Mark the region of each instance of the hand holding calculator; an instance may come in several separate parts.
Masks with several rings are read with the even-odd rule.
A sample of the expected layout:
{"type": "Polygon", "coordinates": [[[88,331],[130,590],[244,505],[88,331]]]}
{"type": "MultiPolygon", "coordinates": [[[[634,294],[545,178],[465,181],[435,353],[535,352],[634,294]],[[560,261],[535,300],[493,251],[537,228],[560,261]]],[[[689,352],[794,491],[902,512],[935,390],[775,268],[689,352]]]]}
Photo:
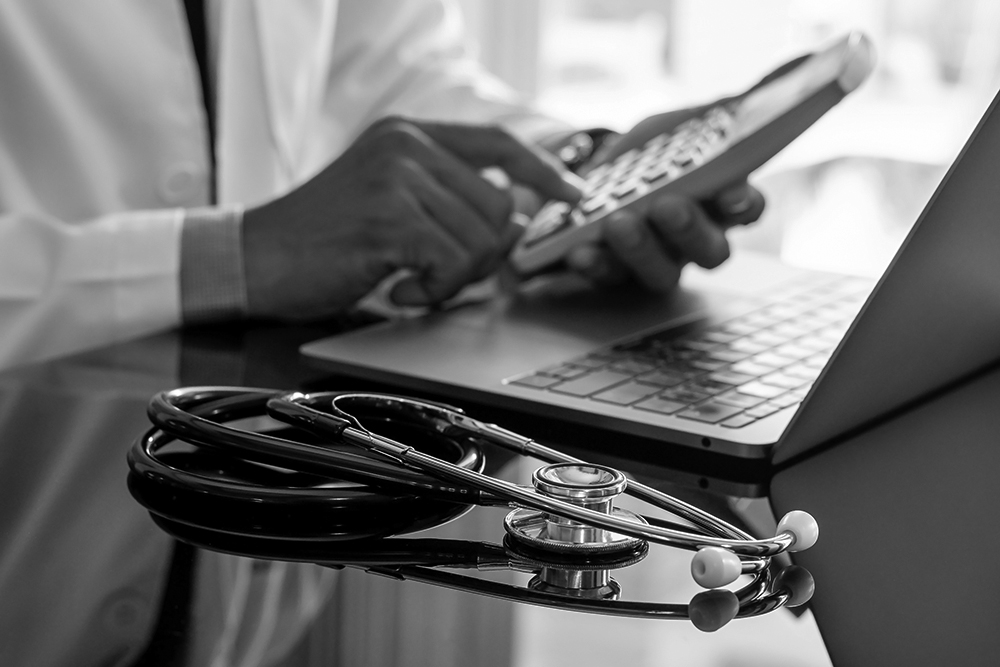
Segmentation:
{"type": "Polygon", "coordinates": [[[874,67],[874,51],[868,38],[859,33],[852,33],[828,47],[803,59],[792,67],[783,67],[743,94],[711,106],[697,116],[588,171],[583,199],[576,206],[563,202],[548,202],[535,216],[511,254],[511,264],[518,273],[529,276],[559,264],[567,253],[579,244],[601,240],[603,224],[616,209],[641,207],[657,193],[677,193],[701,201],[745,178],[783,148],[850,92],[857,88],[874,67]]]}

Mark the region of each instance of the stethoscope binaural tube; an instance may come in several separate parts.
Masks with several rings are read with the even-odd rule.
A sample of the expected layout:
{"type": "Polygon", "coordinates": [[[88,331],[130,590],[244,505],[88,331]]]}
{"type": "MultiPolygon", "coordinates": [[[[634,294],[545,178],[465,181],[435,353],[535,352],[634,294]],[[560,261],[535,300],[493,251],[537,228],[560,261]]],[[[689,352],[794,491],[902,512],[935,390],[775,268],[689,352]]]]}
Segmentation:
{"type": "Polygon", "coordinates": [[[809,548],[819,533],[814,520],[805,513],[790,513],[780,522],[777,536],[758,540],[708,513],[654,489],[630,480],[624,492],[683,518],[703,533],[666,525],[661,521],[636,521],[567,502],[530,489],[481,474],[482,466],[462,467],[372,431],[362,425],[355,413],[422,427],[448,438],[479,439],[554,464],[590,465],[498,426],[481,422],[454,408],[402,397],[367,393],[284,394],[267,390],[212,388],[185,388],[156,395],[150,405],[150,417],[155,424],[173,436],[199,446],[229,448],[243,456],[267,464],[307,469],[346,478],[374,478],[375,484],[398,485],[397,472],[413,490],[468,503],[494,505],[505,504],[532,509],[635,538],[696,551],[692,564],[692,575],[701,585],[712,588],[732,583],[741,573],[755,573],[766,567],[768,559],[784,551],[809,548]],[[368,457],[355,457],[320,446],[235,429],[213,420],[214,412],[204,406],[222,405],[248,391],[265,403],[269,416],[326,438],[355,445],[372,454],[368,457]],[[189,411],[194,407],[203,408],[198,415],[189,411]]]}

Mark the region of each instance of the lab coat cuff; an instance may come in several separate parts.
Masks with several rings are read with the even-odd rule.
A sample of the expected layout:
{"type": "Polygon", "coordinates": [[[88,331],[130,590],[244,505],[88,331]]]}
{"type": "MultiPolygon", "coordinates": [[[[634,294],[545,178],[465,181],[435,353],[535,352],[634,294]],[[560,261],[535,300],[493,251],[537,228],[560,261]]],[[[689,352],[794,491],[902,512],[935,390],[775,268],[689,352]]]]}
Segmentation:
{"type": "Polygon", "coordinates": [[[191,208],[185,212],[181,235],[180,287],[182,318],[185,324],[207,323],[235,319],[244,316],[247,310],[247,296],[242,247],[242,207],[191,208]]]}

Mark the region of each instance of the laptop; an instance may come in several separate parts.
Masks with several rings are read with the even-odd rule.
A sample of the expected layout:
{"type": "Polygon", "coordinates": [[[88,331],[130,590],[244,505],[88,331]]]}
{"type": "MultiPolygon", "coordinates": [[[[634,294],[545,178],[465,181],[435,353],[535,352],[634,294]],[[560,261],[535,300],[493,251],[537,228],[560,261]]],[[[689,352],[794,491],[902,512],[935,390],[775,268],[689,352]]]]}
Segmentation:
{"type": "Polygon", "coordinates": [[[996,97],[878,282],[787,267],[774,257],[741,252],[714,271],[686,270],[679,289],[669,295],[596,290],[574,275],[543,275],[495,298],[413,318],[389,321],[303,345],[302,354],[341,374],[391,385],[400,389],[510,409],[736,457],[783,462],[866,425],[1000,358],[1000,113],[996,97]]]}

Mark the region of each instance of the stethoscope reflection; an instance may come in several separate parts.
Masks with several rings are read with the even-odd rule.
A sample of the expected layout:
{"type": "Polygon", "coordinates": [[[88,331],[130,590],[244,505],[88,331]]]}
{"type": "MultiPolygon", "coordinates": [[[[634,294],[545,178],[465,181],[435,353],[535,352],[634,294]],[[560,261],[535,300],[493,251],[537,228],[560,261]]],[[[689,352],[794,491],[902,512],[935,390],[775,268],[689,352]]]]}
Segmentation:
{"type": "MultiPolygon", "coordinates": [[[[781,608],[801,606],[811,598],[814,588],[813,578],[805,568],[793,565],[779,567],[774,565],[749,577],[745,584],[735,589],[722,588],[698,592],[688,603],[629,600],[613,573],[636,565],[646,558],[649,545],[640,545],[634,552],[582,561],[577,558],[558,558],[550,554],[530,553],[506,536],[501,544],[457,539],[390,537],[349,540],[301,540],[264,537],[249,537],[202,528],[173,520],[151,508],[152,517],[161,528],[174,537],[198,547],[230,555],[269,560],[313,563],[333,569],[350,568],[400,581],[414,581],[522,604],[626,618],[689,620],[699,631],[714,632],[735,619],[760,616],[781,608]],[[461,573],[464,569],[483,573],[507,571],[531,576],[525,585],[502,582],[461,573]]],[[[440,511],[437,516],[422,516],[421,530],[454,519],[454,514],[440,511]]]]}
{"type": "Polygon", "coordinates": [[[130,452],[130,490],[170,534],[205,548],[261,558],[314,562],[333,567],[348,567],[533,604],[629,617],[688,618],[701,630],[716,630],[733,619],[802,604],[812,596],[812,577],[799,567],[779,569],[773,555],[810,547],[817,535],[816,523],[804,512],[785,515],[774,538],[760,540],[708,513],[629,479],[617,470],[575,459],[499,427],[477,421],[451,407],[396,396],[352,393],[284,394],[276,391],[233,388],[188,388],[156,395],[148,408],[156,428],[139,439],[130,452]],[[650,541],[695,551],[691,571],[696,582],[707,589],[685,604],[626,601],[612,572],[643,560],[650,541]],[[392,536],[412,532],[455,518],[474,505],[513,507],[504,522],[504,545],[452,544],[453,540],[403,540],[392,536]],[[484,475],[483,443],[504,447],[549,462],[533,474],[533,489],[484,475]],[[532,575],[526,586],[512,586],[456,573],[454,568],[507,569],[532,575]],[[678,520],[641,515],[616,507],[613,500],[624,492],[669,512],[678,520]],[[280,420],[279,428],[257,426],[264,415],[280,420]],[[728,589],[741,575],[750,580],[739,589],[728,589]]]}

